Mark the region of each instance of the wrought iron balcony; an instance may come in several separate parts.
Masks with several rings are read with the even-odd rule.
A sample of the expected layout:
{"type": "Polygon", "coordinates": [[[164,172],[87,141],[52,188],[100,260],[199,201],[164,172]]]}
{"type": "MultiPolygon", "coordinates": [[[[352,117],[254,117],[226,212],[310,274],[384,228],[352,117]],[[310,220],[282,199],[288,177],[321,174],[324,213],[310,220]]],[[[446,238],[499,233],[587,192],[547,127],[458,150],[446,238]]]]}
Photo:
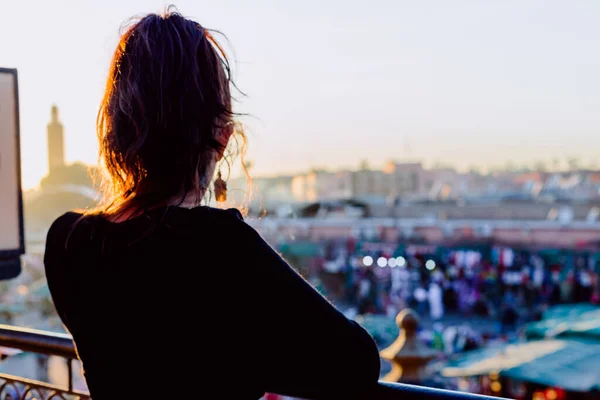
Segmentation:
{"type": "Polygon", "coordinates": [[[36,380],[25,378],[4,373],[0,373],[0,400],[24,400],[28,399],[47,400],[86,400],[90,399],[89,393],[81,392],[73,389],[73,362],[77,357],[72,339],[69,335],[5,325],[0,325],[0,346],[34,353],[60,357],[64,358],[68,369],[68,380],[63,387],[36,380]]]}
{"type": "MultiPolygon", "coordinates": [[[[73,343],[69,335],[5,325],[0,325],[0,346],[7,348],[64,358],[68,368],[68,380],[63,387],[40,381],[7,374],[0,372],[0,400],[76,400],[91,400],[89,393],[73,390],[73,362],[77,357],[73,343]]],[[[499,400],[497,398],[412,385],[386,383],[380,382],[374,389],[372,395],[368,396],[369,400],[415,400],[419,399],[448,400],[499,400]]]]}

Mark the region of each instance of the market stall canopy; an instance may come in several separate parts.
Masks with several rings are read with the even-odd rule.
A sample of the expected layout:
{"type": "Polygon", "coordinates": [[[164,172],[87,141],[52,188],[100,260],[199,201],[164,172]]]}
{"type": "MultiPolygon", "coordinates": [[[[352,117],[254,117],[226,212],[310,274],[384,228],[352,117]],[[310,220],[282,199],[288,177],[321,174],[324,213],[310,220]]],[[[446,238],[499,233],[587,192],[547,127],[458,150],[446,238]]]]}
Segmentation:
{"type": "Polygon", "coordinates": [[[591,311],[600,311],[600,307],[596,305],[588,303],[580,303],[578,304],[567,304],[554,306],[547,309],[543,314],[543,319],[562,318],[577,318],[581,317],[585,313],[591,311]]]}
{"type": "Polygon", "coordinates": [[[314,257],[319,255],[321,247],[317,244],[312,242],[304,241],[293,241],[295,242],[283,243],[279,246],[279,252],[286,254],[291,254],[300,257],[314,257]]]}
{"type": "Polygon", "coordinates": [[[556,338],[585,338],[594,339],[600,341],[600,307],[589,304],[577,304],[552,307],[544,313],[542,320],[538,322],[527,324],[524,330],[525,336],[529,339],[556,338]]]}
{"type": "Polygon", "coordinates": [[[440,368],[441,375],[448,377],[464,377],[485,375],[495,373],[505,377],[521,381],[562,388],[566,390],[580,392],[588,392],[594,390],[600,390],[600,344],[594,341],[578,340],[540,340],[513,344],[505,344],[464,353],[453,357],[440,368]]]}

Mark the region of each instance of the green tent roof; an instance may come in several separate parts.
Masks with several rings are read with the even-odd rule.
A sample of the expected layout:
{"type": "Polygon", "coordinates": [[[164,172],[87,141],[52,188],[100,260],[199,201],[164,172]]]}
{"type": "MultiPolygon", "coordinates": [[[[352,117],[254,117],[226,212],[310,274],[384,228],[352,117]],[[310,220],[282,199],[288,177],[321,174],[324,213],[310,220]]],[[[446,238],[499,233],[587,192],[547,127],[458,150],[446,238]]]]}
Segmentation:
{"type": "Polygon", "coordinates": [[[590,311],[600,310],[600,307],[589,303],[581,303],[579,304],[570,304],[560,305],[554,306],[545,311],[543,315],[543,319],[562,318],[568,318],[579,317],[584,313],[590,311]]]}
{"type": "Polygon", "coordinates": [[[577,305],[566,305],[554,307],[546,311],[541,321],[526,325],[524,331],[525,335],[528,339],[555,338],[586,338],[600,340],[600,307],[589,304],[581,304],[577,305]]]}
{"type": "Polygon", "coordinates": [[[443,376],[452,377],[477,376],[498,373],[502,376],[517,380],[562,388],[566,390],[580,392],[588,392],[594,390],[600,390],[600,343],[594,341],[574,340],[540,340],[513,344],[501,345],[468,352],[452,357],[449,361],[441,366],[440,370],[443,376]]]}
{"type": "Polygon", "coordinates": [[[292,254],[296,256],[305,257],[313,257],[319,255],[320,251],[320,247],[317,243],[302,241],[298,241],[294,242],[284,243],[279,246],[279,252],[286,254],[292,254]]]}

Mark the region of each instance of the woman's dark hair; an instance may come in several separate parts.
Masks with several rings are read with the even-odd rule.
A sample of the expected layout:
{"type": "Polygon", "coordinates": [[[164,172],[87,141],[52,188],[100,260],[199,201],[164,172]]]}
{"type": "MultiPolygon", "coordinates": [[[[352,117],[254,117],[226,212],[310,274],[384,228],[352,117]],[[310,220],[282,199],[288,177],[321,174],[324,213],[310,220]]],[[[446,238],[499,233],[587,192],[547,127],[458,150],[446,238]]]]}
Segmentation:
{"type": "Polygon", "coordinates": [[[242,163],[247,141],[240,125],[235,122],[230,89],[232,85],[230,65],[227,56],[210,31],[193,21],[182,16],[172,6],[162,14],[149,14],[135,21],[123,33],[111,63],[105,94],[97,118],[97,131],[100,147],[100,162],[106,173],[104,190],[105,202],[96,212],[119,214],[128,209],[142,210],[177,199],[183,200],[187,194],[198,195],[198,201],[208,189],[214,172],[215,161],[224,157],[229,167],[228,157],[241,153],[242,163]],[[237,139],[232,141],[237,148],[233,150],[228,145],[233,134],[237,139]]]}

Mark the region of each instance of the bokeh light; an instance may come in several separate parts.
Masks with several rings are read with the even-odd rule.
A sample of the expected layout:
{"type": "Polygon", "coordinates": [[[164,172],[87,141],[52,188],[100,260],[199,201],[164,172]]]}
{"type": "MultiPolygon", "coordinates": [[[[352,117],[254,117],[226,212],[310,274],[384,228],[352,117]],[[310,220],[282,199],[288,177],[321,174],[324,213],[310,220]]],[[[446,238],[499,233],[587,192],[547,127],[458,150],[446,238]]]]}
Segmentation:
{"type": "Polygon", "coordinates": [[[435,261],[430,259],[426,261],[425,266],[427,269],[431,271],[431,270],[435,269],[436,265],[435,261]]]}

